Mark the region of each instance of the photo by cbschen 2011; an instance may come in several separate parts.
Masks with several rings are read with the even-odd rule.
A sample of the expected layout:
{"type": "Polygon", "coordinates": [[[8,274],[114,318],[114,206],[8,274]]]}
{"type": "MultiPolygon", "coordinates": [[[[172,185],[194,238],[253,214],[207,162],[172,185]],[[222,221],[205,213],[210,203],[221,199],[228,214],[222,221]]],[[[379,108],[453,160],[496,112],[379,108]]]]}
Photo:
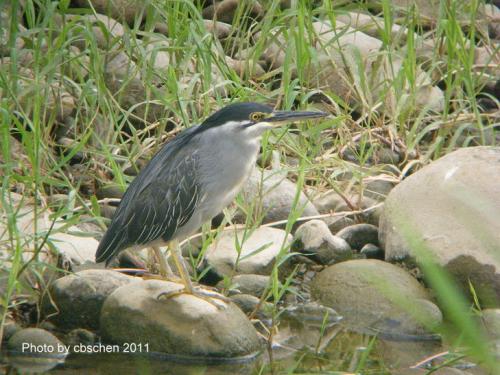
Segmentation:
{"type": "Polygon", "coordinates": [[[500,333],[500,189],[499,8],[495,1],[373,0],[359,2],[258,0],[177,1],[97,0],[45,1],[23,0],[0,3],[0,366],[4,373],[237,374],[498,374],[500,333]]]}

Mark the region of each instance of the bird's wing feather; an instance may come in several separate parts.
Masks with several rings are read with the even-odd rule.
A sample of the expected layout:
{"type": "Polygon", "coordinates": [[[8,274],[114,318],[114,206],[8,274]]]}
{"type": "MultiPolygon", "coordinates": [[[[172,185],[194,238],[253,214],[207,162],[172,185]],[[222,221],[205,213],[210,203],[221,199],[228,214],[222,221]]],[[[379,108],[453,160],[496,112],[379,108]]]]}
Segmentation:
{"type": "Polygon", "coordinates": [[[135,245],[145,245],[160,238],[166,241],[172,238],[176,230],[185,224],[191,218],[200,197],[200,191],[197,179],[197,154],[191,150],[183,150],[181,142],[187,140],[178,136],[174,141],[166,145],[148,164],[131,183],[117,209],[110,225],[99,245],[96,255],[96,262],[108,261],[122,250],[135,245]]]}
{"type": "Polygon", "coordinates": [[[167,241],[172,237],[177,229],[183,225],[191,218],[198,199],[198,188],[195,171],[196,167],[196,159],[192,154],[180,160],[175,160],[179,163],[171,168],[160,170],[155,181],[139,191],[127,215],[132,217],[127,228],[127,239],[135,245],[143,245],[160,238],[167,241]]]}

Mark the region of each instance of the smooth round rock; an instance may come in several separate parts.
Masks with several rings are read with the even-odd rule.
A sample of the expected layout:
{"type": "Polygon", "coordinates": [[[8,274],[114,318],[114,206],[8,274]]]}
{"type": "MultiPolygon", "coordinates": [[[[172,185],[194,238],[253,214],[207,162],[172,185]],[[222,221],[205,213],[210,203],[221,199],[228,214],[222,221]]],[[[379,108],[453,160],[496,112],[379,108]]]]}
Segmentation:
{"type": "Polygon", "coordinates": [[[137,21],[141,21],[146,14],[149,6],[149,1],[129,0],[115,0],[111,1],[107,0],[91,0],[89,5],[89,0],[74,0],[76,7],[90,7],[90,4],[94,8],[97,13],[106,14],[113,18],[121,21],[125,21],[132,25],[137,21]]]}
{"type": "Polygon", "coordinates": [[[50,332],[39,328],[27,328],[20,330],[13,335],[7,343],[7,356],[4,357],[11,366],[16,368],[21,373],[44,373],[55,367],[64,361],[68,353],[62,342],[50,332]]]}
{"type": "Polygon", "coordinates": [[[256,79],[264,75],[265,73],[264,69],[260,65],[259,63],[252,60],[246,60],[246,61],[234,59],[226,55],[225,59],[228,66],[229,67],[234,70],[237,75],[242,78],[247,79],[256,79]]]}
{"type": "Polygon", "coordinates": [[[8,351],[16,354],[17,355],[23,355],[35,357],[53,357],[58,358],[65,357],[67,353],[62,342],[55,336],[51,333],[43,329],[37,328],[26,328],[18,331],[11,337],[7,343],[7,347],[8,351]]]}
{"type": "Polygon", "coordinates": [[[472,284],[483,307],[500,307],[500,259],[498,250],[500,241],[500,147],[489,147],[483,146],[459,149],[431,163],[402,181],[387,197],[380,223],[379,236],[387,260],[408,260],[412,262],[421,260],[421,249],[417,244],[423,238],[426,249],[439,265],[443,266],[454,278],[465,293],[469,293],[472,284]],[[412,237],[418,241],[410,241],[408,237],[412,237]]]}
{"type": "Polygon", "coordinates": [[[104,81],[106,85],[115,98],[124,108],[129,109],[138,117],[133,118],[135,123],[139,126],[143,126],[143,120],[154,121],[164,114],[165,108],[154,102],[157,92],[149,94],[143,78],[135,62],[125,53],[121,51],[117,53],[110,50],[105,58],[104,77],[104,81]],[[148,99],[153,102],[144,103],[148,99]]]}
{"type": "Polygon", "coordinates": [[[378,201],[384,201],[390,192],[396,185],[395,181],[382,178],[372,178],[365,182],[364,194],[369,197],[378,201]]]}
{"type": "Polygon", "coordinates": [[[118,185],[116,184],[111,183],[102,186],[97,190],[96,194],[98,199],[111,198],[121,199],[124,193],[123,189],[118,185]]]}
{"type": "Polygon", "coordinates": [[[341,204],[345,203],[341,196],[334,191],[335,190],[330,190],[319,195],[315,197],[312,201],[313,204],[321,214],[326,214],[337,210],[337,209],[341,204]]]}
{"type": "Polygon", "coordinates": [[[375,153],[373,157],[375,163],[378,164],[392,164],[397,165],[400,161],[400,155],[396,152],[395,151],[390,149],[391,148],[380,148],[375,151],[375,153]]]}
{"type": "Polygon", "coordinates": [[[259,308],[260,299],[252,295],[246,294],[238,294],[230,297],[231,301],[234,302],[246,315],[253,313],[256,308],[258,308],[257,312],[256,317],[261,320],[269,319],[272,315],[271,312],[274,305],[268,302],[263,302],[259,308]]]}
{"type": "Polygon", "coordinates": [[[326,223],[320,220],[311,220],[299,226],[294,235],[294,241],[292,249],[310,257],[321,264],[327,265],[332,263],[349,259],[352,255],[352,250],[348,243],[343,239],[337,236],[332,235],[326,223]]]}
{"type": "Polygon", "coordinates": [[[360,250],[360,254],[365,256],[366,258],[371,259],[375,259],[384,260],[385,255],[383,250],[374,244],[369,243],[365,245],[364,245],[362,249],[360,250]]]}
{"type": "Polygon", "coordinates": [[[9,319],[6,319],[6,320],[3,327],[3,332],[1,340],[2,342],[7,341],[11,338],[14,334],[22,329],[21,326],[14,321],[9,319]]]}
{"type": "Polygon", "coordinates": [[[322,327],[321,326],[329,327],[337,323],[342,320],[342,317],[333,309],[317,303],[318,302],[308,302],[291,305],[282,310],[282,317],[289,320],[292,319],[302,323],[306,323],[310,326],[322,327]]]}
{"type": "Polygon", "coordinates": [[[201,358],[232,358],[253,355],[260,349],[260,343],[256,331],[244,313],[234,304],[211,299],[217,303],[211,303],[194,295],[182,294],[170,297],[161,297],[162,293],[170,293],[182,290],[184,285],[158,280],[147,280],[126,285],[115,290],[106,300],[103,307],[100,322],[102,336],[106,341],[119,344],[134,342],[148,344],[150,351],[201,358]]]}
{"type": "Polygon", "coordinates": [[[319,273],[313,280],[311,286],[311,295],[322,304],[333,308],[343,317],[345,322],[353,329],[402,337],[409,335],[426,335],[442,321],[442,315],[438,307],[430,301],[430,297],[422,285],[404,270],[394,265],[379,260],[367,259],[346,261],[329,267],[319,273]]]}
{"type": "MultiPolygon", "coordinates": [[[[287,220],[292,210],[297,192],[297,187],[295,183],[288,179],[283,173],[272,170],[260,170],[255,168],[250,176],[242,188],[242,195],[246,203],[254,205],[254,209],[263,214],[263,223],[269,223],[283,220],[287,220]]],[[[315,216],[320,214],[302,191],[300,192],[298,201],[297,208],[303,208],[301,216],[315,216]]],[[[239,222],[245,222],[241,212],[235,220],[239,222]]]]}
{"type": "Polygon", "coordinates": [[[50,208],[54,210],[55,211],[62,208],[63,207],[68,203],[68,195],[64,194],[52,194],[47,197],[47,202],[50,208]]]}
{"type": "Polygon", "coordinates": [[[232,230],[224,231],[217,240],[209,246],[206,252],[205,260],[213,272],[221,278],[225,275],[232,275],[234,271],[238,274],[252,274],[269,275],[272,271],[276,258],[280,252],[282,246],[286,246],[291,243],[292,237],[283,230],[269,227],[260,227],[250,234],[246,233],[245,241],[243,241],[245,233],[241,230],[236,232],[232,230]],[[240,254],[239,255],[235,243],[241,244],[240,254]],[[238,237],[237,241],[234,236],[238,237]]]}
{"type": "Polygon", "coordinates": [[[65,339],[65,343],[69,346],[71,350],[76,347],[82,345],[86,346],[89,345],[93,345],[97,342],[97,338],[96,334],[88,330],[79,328],[73,330],[68,333],[65,339]]]}
{"type": "MultiPolygon", "coordinates": [[[[247,294],[258,297],[260,298],[268,286],[270,281],[270,277],[265,275],[246,274],[242,275],[237,275],[233,277],[231,285],[230,292],[238,292],[243,294],[247,294]]],[[[220,289],[224,288],[223,280],[217,284],[217,288],[220,289]]]]}
{"type": "Polygon", "coordinates": [[[337,233],[341,230],[356,223],[352,218],[345,216],[333,216],[329,217],[326,217],[322,219],[327,225],[331,233],[337,233]]]}
{"type": "Polygon", "coordinates": [[[111,205],[106,203],[100,203],[99,205],[100,209],[100,213],[102,217],[106,218],[111,220],[113,218],[117,207],[111,205]]]}
{"type": "MultiPolygon", "coordinates": [[[[347,203],[345,199],[332,190],[324,193],[314,198],[313,203],[321,214],[338,213],[344,212],[347,214],[351,211],[360,209],[361,210],[370,209],[361,215],[364,221],[371,224],[378,225],[378,219],[380,215],[379,204],[376,200],[371,198],[367,194],[361,197],[358,195],[349,195],[345,197],[350,204],[347,203]],[[377,206],[376,209],[372,207],[377,206]]],[[[323,218],[332,233],[336,233],[348,226],[355,224],[354,215],[347,216],[334,216],[323,218]]]]}
{"type": "Polygon", "coordinates": [[[253,295],[245,294],[237,294],[230,297],[231,301],[235,303],[245,314],[249,314],[253,312],[255,308],[259,305],[260,299],[257,297],[253,295]]]}
{"type": "Polygon", "coordinates": [[[344,228],[335,235],[343,239],[354,249],[361,250],[366,244],[370,243],[376,245],[379,243],[378,238],[378,229],[376,226],[369,224],[357,224],[344,228]]]}
{"type": "Polygon", "coordinates": [[[42,314],[52,320],[59,327],[65,329],[81,328],[96,329],[99,327],[99,320],[101,309],[105,299],[117,288],[126,284],[141,280],[115,271],[107,270],[89,269],[72,274],[61,278],[55,281],[50,287],[50,292],[51,300],[47,297],[43,299],[42,310],[42,314]]]}
{"type": "MultiPolygon", "coordinates": [[[[241,14],[238,13],[238,6],[243,3],[238,0],[223,0],[219,2],[215,2],[207,7],[203,9],[202,15],[204,19],[213,19],[230,24],[232,23],[235,16],[241,17],[241,14]]],[[[264,12],[261,4],[257,1],[246,1],[244,6],[248,7],[249,16],[255,19],[261,17],[264,12]]]]}

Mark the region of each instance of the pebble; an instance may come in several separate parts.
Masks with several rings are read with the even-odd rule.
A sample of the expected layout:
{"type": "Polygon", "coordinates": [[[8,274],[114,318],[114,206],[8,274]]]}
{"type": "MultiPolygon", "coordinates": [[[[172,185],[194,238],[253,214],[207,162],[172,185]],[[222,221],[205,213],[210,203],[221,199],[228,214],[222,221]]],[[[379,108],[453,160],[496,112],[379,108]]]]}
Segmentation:
{"type": "Polygon", "coordinates": [[[18,330],[9,340],[7,344],[7,350],[16,354],[16,355],[20,355],[36,357],[45,357],[64,358],[67,354],[61,341],[51,333],[43,329],[37,328],[23,328],[25,329],[18,330]]]}
{"type": "Polygon", "coordinates": [[[90,345],[94,345],[97,341],[97,335],[93,332],[86,329],[81,328],[77,328],[70,331],[66,336],[65,340],[65,344],[71,348],[73,348],[76,346],[83,345],[87,346],[90,345]]]}
{"type": "Polygon", "coordinates": [[[339,237],[345,240],[353,249],[360,250],[367,244],[371,244],[378,245],[378,229],[376,226],[369,224],[356,224],[345,228],[336,234],[339,237]]]}
{"type": "Polygon", "coordinates": [[[364,245],[360,251],[360,254],[365,256],[366,258],[371,259],[375,259],[384,260],[385,256],[384,252],[382,249],[375,245],[370,243],[368,243],[364,245]]]}
{"type": "MultiPolygon", "coordinates": [[[[252,295],[260,298],[266,289],[269,285],[270,281],[270,277],[265,275],[247,274],[242,275],[238,275],[234,276],[231,280],[231,285],[229,291],[231,293],[237,293],[252,295]]],[[[220,290],[224,289],[224,279],[217,284],[217,288],[220,290]]]]}
{"type": "Polygon", "coordinates": [[[3,326],[3,334],[1,340],[2,342],[7,341],[18,331],[22,329],[20,325],[18,324],[13,320],[7,318],[3,326]]]}
{"type": "MultiPolygon", "coordinates": [[[[260,303],[260,299],[252,295],[246,294],[238,294],[230,297],[233,302],[246,314],[248,315],[252,314],[260,303]]],[[[264,301],[258,309],[255,318],[262,320],[266,320],[270,319],[273,306],[273,304],[264,301]]]]}
{"type": "Polygon", "coordinates": [[[299,226],[294,235],[294,242],[291,249],[310,257],[319,263],[325,265],[349,259],[352,255],[352,251],[350,245],[341,237],[332,235],[327,225],[322,220],[311,220],[299,226]]]}
{"type": "Polygon", "coordinates": [[[97,198],[99,199],[110,198],[121,199],[124,193],[124,192],[123,188],[118,185],[112,183],[101,186],[96,192],[97,198]]]}

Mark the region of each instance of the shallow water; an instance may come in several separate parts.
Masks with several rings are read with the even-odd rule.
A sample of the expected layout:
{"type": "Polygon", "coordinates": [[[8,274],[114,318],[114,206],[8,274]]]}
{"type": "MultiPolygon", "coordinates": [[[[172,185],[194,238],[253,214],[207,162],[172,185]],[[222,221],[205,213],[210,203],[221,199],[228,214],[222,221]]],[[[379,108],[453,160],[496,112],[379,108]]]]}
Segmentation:
{"type": "MultiPolygon", "coordinates": [[[[272,356],[273,366],[278,373],[295,369],[293,373],[331,373],[335,371],[355,372],[364,360],[363,369],[377,374],[396,373],[413,365],[430,356],[444,350],[439,341],[423,341],[385,340],[369,335],[350,332],[339,324],[333,324],[322,331],[317,324],[305,324],[294,320],[281,323],[279,332],[275,335],[272,356]]],[[[225,363],[197,363],[196,359],[181,359],[153,353],[137,355],[108,353],[94,354],[69,354],[63,362],[51,359],[12,358],[4,354],[1,359],[2,367],[6,373],[38,371],[48,371],[52,374],[77,374],[88,373],[111,374],[166,374],[171,375],[228,374],[270,374],[270,356],[266,350],[259,355],[245,361],[232,361],[225,363]]]]}

